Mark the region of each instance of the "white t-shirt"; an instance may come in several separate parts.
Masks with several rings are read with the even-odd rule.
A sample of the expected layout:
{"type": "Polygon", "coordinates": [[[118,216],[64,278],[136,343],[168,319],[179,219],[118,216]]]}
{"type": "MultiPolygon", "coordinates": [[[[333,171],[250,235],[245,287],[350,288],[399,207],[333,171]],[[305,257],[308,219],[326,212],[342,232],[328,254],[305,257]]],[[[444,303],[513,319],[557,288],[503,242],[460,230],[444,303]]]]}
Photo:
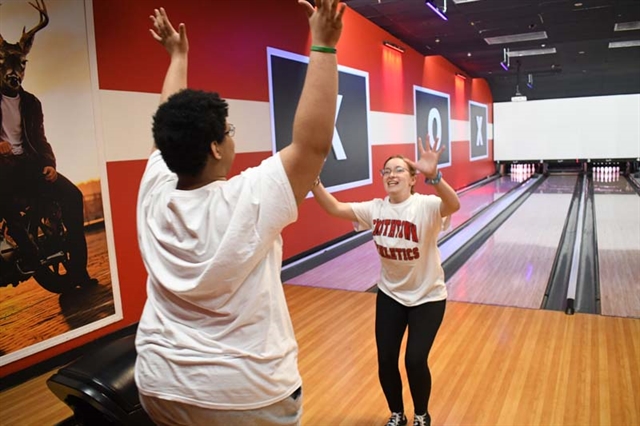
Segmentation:
{"type": "Polygon", "coordinates": [[[281,229],[297,219],[297,205],[279,155],[273,156],[227,181],[217,181],[192,191],[176,190],[177,176],[169,171],[158,150],[150,157],[140,185],[137,212],[137,222],[139,246],[148,274],[146,303],[138,328],[136,340],[137,356],[135,379],[140,392],[145,395],[214,409],[241,410],[260,408],[285,399],[301,385],[297,362],[298,349],[280,278],[282,255],[281,229]]]}
{"type": "Polygon", "coordinates": [[[450,215],[443,219],[440,214],[441,199],[433,195],[412,194],[408,199],[401,203],[395,204],[390,203],[388,198],[350,204],[358,220],[355,229],[360,230],[372,229],[373,240],[381,260],[381,275],[378,285],[379,289],[392,298],[405,306],[415,306],[428,302],[443,300],[447,297],[444,275],[440,260],[440,255],[437,245],[437,238],[440,231],[447,229],[450,224],[450,215]]]}
{"type": "Polygon", "coordinates": [[[2,122],[0,128],[0,140],[8,141],[11,145],[13,155],[19,155],[23,154],[22,126],[20,108],[20,96],[10,97],[1,94],[2,100],[0,103],[2,122]]]}

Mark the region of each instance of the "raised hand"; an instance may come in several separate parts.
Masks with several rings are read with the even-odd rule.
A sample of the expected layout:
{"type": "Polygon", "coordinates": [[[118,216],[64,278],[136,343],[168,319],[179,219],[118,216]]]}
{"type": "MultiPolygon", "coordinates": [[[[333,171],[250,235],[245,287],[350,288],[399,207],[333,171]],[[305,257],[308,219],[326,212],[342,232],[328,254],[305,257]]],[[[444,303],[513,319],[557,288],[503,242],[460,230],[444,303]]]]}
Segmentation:
{"type": "Polygon", "coordinates": [[[163,45],[170,55],[179,54],[186,54],[189,48],[185,25],[183,23],[179,24],[179,32],[174,29],[163,7],[159,9],[154,9],[154,15],[150,16],[155,29],[150,29],[152,37],[163,45]]]}
{"type": "Polygon", "coordinates": [[[342,17],[346,7],[345,4],[340,4],[340,0],[316,0],[316,6],[315,10],[307,0],[298,0],[299,4],[306,9],[312,36],[312,45],[331,47],[335,47],[340,37],[342,29],[342,17]]]}
{"type": "Polygon", "coordinates": [[[438,162],[441,154],[446,147],[442,146],[436,150],[439,142],[439,138],[435,138],[434,147],[431,147],[429,140],[430,140],[429,135],[426,135],[425,140],[426,143],[423,145],[422,139],[418,137],[418,144],[420,156],[417,162],[408,161],[416,170],[423,174],[426,178],[431,179],[435,178],[437,175],[438,162]]]}

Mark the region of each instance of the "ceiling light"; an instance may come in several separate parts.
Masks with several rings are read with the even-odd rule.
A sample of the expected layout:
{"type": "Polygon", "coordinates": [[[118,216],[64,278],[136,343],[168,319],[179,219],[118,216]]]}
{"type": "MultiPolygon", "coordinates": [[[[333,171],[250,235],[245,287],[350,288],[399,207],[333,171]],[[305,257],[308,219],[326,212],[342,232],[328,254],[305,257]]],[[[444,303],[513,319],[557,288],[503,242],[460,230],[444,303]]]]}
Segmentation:
{"type": "Polygon", "coordinates": [[[456,4],[461,4],[475,2],[480,0],[454,0],[452,1],[456,4]]]}
{"type": "Polygon", "coordinates": [[[446,21],[448,20],[448,19],[445,14],[447,9],[446,2],[446,0],[444,0],[444,6],[442,11],[434,4],[435,0],[425,0],[425,4],[430,8],[441,18],[446,21]]]}
{"type": "Polygon", "coordinates": [[[471,51],[470,53],[469,51],[467,54],[468,57],[471,57],[472,55],[471,51]]]}
{"type": "Polygon", "coordinates": [[[575,3],[574,4],[575,7],[579,7],[583,6],[583,3],[579,2],[575,3]]]}
{"type": "Polygon", "coordinates": [[[510,51],[508,52],[508,56],[511,57],[535,56],[538,55],[552,54],[556,53],[556,48],[546,48],[544,49],[532,49],[528,50],[510,51]]]}
{"type": "Polygon", "coordinates": [[[640,29],[640,21],[633,21],[635,22],[617,23],[614,26],[614,31],[625,31],[636,30],[640,29]]]}
{"type": "Polygon", "coordinates": [[[578,53],[582,55],[582,54],[586,53],[583,51],[579,51],[578,53]]]}
{"type": "Polygon", "coordinates": [[[518,42],[546,39],[548,38],[545,30],[539,32],[535,32],[519,34],[503,36],[484,38],[485,42],[490,45],[497,44],[513,43],[518,42]]]}
{"type": "Polygon", "coordinates": [[[464,80],[468,79],[467,78],[464,74],[457,72],[455,73],[456,77],[460,78],[464,80]]]}
{"type": "Polygon", "coordinates": [[[501,67],[506,71],[508,71],[510,66],[510,58],[508,54],[509,50],[508,48],[504,48],[503,51],[503,61],[500,62],[501,67]]]}
{"type": "Polygon", "coordinates": [[[405,52],[405,48],[402,47],[398,45],[388,41],[383,41],[383,45],[389,48],[398,52],[403,53],[405,52]]]}
{"type": "Polygon", "coordinates": [[[608,47],[611,48],[618,48],[635,47],[639,47],[640,45],[640,40],[629,40],[631,41],[626,41],[610,42],[608,47]]]}

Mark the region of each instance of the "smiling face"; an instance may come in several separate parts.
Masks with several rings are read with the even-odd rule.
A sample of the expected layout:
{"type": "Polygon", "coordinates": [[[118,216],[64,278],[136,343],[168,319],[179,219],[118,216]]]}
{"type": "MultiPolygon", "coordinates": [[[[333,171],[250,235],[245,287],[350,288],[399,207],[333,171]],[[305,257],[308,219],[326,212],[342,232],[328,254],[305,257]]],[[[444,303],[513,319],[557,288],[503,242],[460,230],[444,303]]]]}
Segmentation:
{"type": "Polygon", "coordinates": [[[386,161],[382,171],[384,187],[392,203],[397,203],[405,201],[413,192],[413,187],[416,182],[415,170],[401,157],[392,157],[386,161]]]}

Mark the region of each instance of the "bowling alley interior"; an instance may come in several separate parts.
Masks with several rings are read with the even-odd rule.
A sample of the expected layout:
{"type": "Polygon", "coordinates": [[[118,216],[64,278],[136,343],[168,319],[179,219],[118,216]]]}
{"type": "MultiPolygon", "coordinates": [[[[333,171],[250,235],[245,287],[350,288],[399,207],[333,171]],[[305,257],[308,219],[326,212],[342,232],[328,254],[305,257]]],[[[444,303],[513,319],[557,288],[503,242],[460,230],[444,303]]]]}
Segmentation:
{"type": "MultiPolygon", "coordinates": [[[[338,93],[331,148],[317,181],[341,203],[390,202],[393,191],[387,183],[406,168],[388,169],[387,160],[397,155],[417,162],[424,144],[439,155],[433,178],[418,173],[410,196],[441,201],[441,179],[456,193],[460,208],[446,218],[434,242],[447,304],[427,358],[430,386],[428,409],[432,425],[524,426],[640,426],[640,2],[633,0],[343,0],[342,31],[336,47],[319,52],[337,57],[338,93]]],[[[1,171],[33,143],[25,105],[32,97],[42,110],[37,127],[45,138],[54,173],[81,193],[88,284],[71,284],[67,267],[79,258],[71,252],[73,227],[65,204],[42,193],[0,197],[0,424],[5,425],[154,425],[141,403],[135,377],[136,337],[150,287],[137,230],[138,191],[154,144],[152,126],[170,59],[152,35],[154,9],[163,7],[176,28],[184,22],[189,42],[188,88],[217,93],[228,103],[227,134],[233,136],[235,155],[226,184],[249,173],[291,143],[298,103],[313,50],[308,18],[298,0],[245,1],[5,0],[0,7],[0,174],[4,188],[21,184],[1,171]],[[15,206],[21,231],[38,247],[39,263],[30,269],[9,212],[15,206]]],[[[302,413],[298,425],[385,425],[391,412],[380,382],[376,335],[380,297],[388,293],[388,265],[414,266],[421,260],[380,246],[379,232],[328,214],[311,191],[297,209],[296,219],[281,230],[280,278],[297,345],[297,363],[302,382],[302,413]]],[[[403,336],[398,360],[405,414],[412,425],[414,406],[404,358],[411,328],[403,336]]],[[[334,0],[299,0],[318,7],[334,0]]]]}

